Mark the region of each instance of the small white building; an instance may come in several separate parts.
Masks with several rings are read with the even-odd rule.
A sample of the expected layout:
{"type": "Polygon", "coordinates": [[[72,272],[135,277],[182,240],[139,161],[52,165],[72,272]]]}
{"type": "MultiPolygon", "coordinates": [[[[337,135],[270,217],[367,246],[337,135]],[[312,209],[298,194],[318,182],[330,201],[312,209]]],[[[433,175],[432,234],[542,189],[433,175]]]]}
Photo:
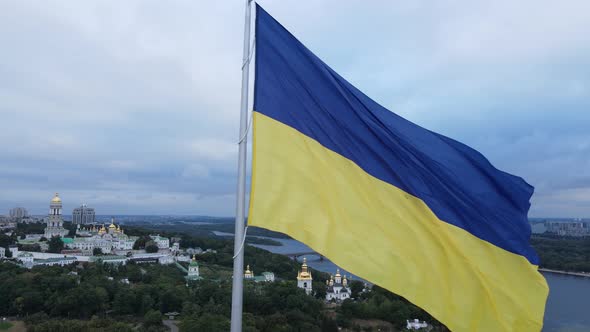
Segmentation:
{"type": "Polygon", "coordinates": [[[170,255],[166,255],[158,258],[158,263],[162,265],[166,265],[171,264],[175,262],[174,257],[170,255]]]}
{"type": "Polygon", "coordinates": [[[5,257],[5,249],[4,247],[0,247],[0,259],[6,258],[5,257]]]}
{"type": "Polygon", "coordinates": [[[177,262],[189,262],[191,261],[191,257],[188,255],[184,255],[180,254],[174,257],[177,262]]]}
{"type": "Polygon", "coordinates": [[[90,257],[90,262],[96,263],[100,263],[118,265],[126,265],[128,259],[126,256],[112,255],[105,255],[103,256],[94,256],[90,257]]]}
{"type": "Polygon", "coordinates": [[[14,256],[12,257],[17,257],[17,260],[20,261],[23,266],[30,269],[31,268],[33,267],[34,263],[34,258],[32,254],[27,252],[23,252],[19,254],[17,255],[19,256],[14,256]]]}
{"type": "Polygon", "coordinates": [[[411,330],[417,330],[424,329],[428,327],[428,325],[425,321],[421,322],[417,319],[412,320],[414,321],[410,321],[408,320],[406,321],[407,323],[406,329],[411,330]]]}
{"type": "Polygon", "coordinates": [[[12,257],[18,257],[19,253],[19,250],[17,245],[9,245],[8,249],[11,253],[12,257]]]}
{"type": "Polygon", "coordinates": [[[61,257],[42,259],[38,259],[34,260],[34,266],[44,265],[47,266],[63,266],[73,264],[77,262],[78,261],[76,257],[64,256],[65,257],[61,257]]]}
{"type": "Polygon", "coordinates": [[[273,272],[262,272],[260,276],[255,276],[254,271],[250,270],[250,266],[248,265],[247,264],[247,268],[244,274],[244,279],[249,280],[251,280],[257,282],[273,282],[275,281],[275,277],[273,272]]]}
{"type": "Polygon", "coordinates": [[[266,282],[274,282],[275,280],[275,276],[273,272],[262,272],[262,276],[266,282]]]}
{"type": "Polygon", "coordinates": [[[171,250],[175,252],[178,252],[180,250],[180,246],[178,242],[174,242],[172,245],[171,250]]]}
{"type": "Polygon", "coordinates": [[[150,235],[150,238],[155,242],[159,249],[169,249],[170,245],[170,242],[168,238],[160,236],[161,235],[150,235]]]}
{"type": "Polygon", "coordinates": [[[203,250],[199,247],[195,248],[188,248],[186,249],[186,253],[190,255],[195,255],[195,254],[199,255],[203,253],[203,250]]]}

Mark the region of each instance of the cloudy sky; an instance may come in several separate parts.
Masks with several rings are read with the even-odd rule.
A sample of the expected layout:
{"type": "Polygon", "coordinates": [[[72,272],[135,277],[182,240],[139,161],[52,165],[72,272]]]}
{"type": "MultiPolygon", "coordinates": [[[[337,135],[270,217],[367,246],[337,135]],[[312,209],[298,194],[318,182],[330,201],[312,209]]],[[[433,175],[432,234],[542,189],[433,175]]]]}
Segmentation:
{"type": "MultiPolygon", "coordinates": [[[[234,213],[244,1],[46,1],[0,0],[0,215],[19,204],[34,213],[45,213],[54,191],[61,194],[67,213],[83,201],[96,208],[98,214],[189,214],[230,216],[234,213]]],[[[260,4],[333,68],[374,99],[395,112],[427,128],[457,139],[483,152],[499,168],[520,175],[536,187],[530,216],[590,217],[590,13],[589,0],[540,1],[424,1],[259,0],[260,4]]]]}

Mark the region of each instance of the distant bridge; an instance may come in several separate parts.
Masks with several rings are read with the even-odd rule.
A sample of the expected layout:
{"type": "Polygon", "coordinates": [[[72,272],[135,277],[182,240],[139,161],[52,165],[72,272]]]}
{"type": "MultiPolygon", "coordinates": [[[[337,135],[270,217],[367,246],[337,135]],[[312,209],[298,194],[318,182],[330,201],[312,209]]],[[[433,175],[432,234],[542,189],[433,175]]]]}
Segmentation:
{"type": "Polygon", "coordinates": [[[314,255],[319,257],[319,261],[323,261],[324,259],[324,257],[320,254],[316,252],[312,251],[307,251],[309,252],[300,252],[284,254],[287,256],[293,258],[293,260],[298,261],[298,258],[301,256],[310,256],[314,255]]]}

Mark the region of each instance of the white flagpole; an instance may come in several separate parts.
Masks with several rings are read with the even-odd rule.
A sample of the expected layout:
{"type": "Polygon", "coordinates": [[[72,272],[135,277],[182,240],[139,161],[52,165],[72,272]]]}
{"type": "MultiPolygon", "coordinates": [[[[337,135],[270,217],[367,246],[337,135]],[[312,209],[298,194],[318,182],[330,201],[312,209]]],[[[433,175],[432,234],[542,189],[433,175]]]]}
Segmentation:
{"type": "Polygon", "coordinates": [[[250,51],[250,32],[251,10],[251,0],[246,0],[243,52],[241,101],[239,145],[238,176],[236,212],[235,227],[234,250],[233,282],[232,291],[231,332],[242,332],[243,286],[243,259],[244,253],[242,245],[242,241],[244,236],[245,218],[245,201],[247,146],[248,108],[248,95],[250,51]]]}

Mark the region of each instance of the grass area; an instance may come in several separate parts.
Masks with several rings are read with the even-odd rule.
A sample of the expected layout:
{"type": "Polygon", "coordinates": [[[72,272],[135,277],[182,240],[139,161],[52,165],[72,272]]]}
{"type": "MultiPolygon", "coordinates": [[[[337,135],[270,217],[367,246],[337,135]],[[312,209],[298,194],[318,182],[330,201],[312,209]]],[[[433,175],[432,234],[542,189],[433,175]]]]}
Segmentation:
{"type": "Polygon", "coordinates": [[[6,330],[10,329],[13,325],[12,323],[8,322],[0,322],[0,330],[6,330]]]}

